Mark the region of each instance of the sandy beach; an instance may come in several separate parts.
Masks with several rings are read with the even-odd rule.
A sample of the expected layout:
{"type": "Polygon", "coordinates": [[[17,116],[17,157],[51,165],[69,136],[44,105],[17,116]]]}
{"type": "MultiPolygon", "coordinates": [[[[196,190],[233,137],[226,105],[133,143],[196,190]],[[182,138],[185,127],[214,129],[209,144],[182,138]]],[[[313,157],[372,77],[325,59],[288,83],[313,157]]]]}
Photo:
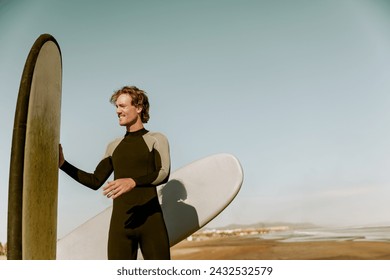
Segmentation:
{"type": "Polygon", "coordinates": [[[272,240],[264,240],[257,238],[226,237],[228,238],[218,238],[201,241],[183,241],[173,247],[171,251],[172,259],[179,260],[247,260],[251,259],[278,260],[390,260],[390,242],[354,241],[323,241],[301,242],[283,242],[272,240]]]}
{"type": "MultiPolygon", "coordinates": [[[[282,242],[274,240],[265,240],[257,238],[245,237],[225,237],[223,238],[211,238],[207,240],[199,241],[190,241],[184,240],[171,248],[171,256],[173,260],[390,260],[390,242],[362,241],[321,241],[299,242],[282,242]]],[[[6,260],[5,256],[0,256],[0,260],[6,260]]]]}

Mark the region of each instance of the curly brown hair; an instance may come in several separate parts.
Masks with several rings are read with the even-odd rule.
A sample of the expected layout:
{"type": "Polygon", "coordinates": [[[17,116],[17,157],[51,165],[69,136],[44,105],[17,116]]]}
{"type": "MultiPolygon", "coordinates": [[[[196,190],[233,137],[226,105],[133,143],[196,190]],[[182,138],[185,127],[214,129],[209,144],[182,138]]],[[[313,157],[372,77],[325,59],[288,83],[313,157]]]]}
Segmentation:
{"type": "Polygon", "coordinates": [[[146,92],[134,86],[125,86],[120,89],[114,92],[110,99],[110,102],[115,105],[116,102],[118,97],[122,94],[127,94],[131,97],[132,101],[132,105],[138,108],[140,107],[142,108],[141,115],[141,119],[143,123],[147,123],[150,118],[149,111],[149,107],[150,107],[148,99],[146,92]]]}

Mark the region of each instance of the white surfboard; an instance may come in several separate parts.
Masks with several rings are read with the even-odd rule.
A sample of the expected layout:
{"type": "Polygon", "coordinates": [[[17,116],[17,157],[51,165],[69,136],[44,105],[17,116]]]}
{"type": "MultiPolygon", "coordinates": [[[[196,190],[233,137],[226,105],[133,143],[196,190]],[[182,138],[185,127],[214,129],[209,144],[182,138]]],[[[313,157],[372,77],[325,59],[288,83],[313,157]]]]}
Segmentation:
{"type": "MultiPolygon", "coordinates": [[[[169,236],[171,246],[176,244],[207,224],[226,208],[239,192],[243,181],[243,170],[238,160],[230,154],[217,154],[198,160],[179,169],[172,173],[169,182],[157,188],[169,236]]],[[[112,208],[110,207],[89,220],[57,242],[57,259],[87,259],[92,260],[107,259],[107,245],[109,224],[112,208]]]]}

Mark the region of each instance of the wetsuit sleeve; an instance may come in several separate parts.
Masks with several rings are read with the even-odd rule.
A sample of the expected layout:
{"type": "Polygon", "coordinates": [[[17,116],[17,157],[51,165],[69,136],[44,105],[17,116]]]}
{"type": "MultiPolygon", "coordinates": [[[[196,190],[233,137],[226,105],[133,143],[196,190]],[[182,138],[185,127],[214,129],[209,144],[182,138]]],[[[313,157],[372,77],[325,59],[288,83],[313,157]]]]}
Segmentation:
{"type": "Polygon", "coordinates": [[[167,139],[162,133],[156,133],[149,136],[151,138],[146,138],[145,141],[153,141],[153,150],[155,166],[155,170],[149,174],[132,179],[136,182],[136,186],[149,185],[155,185],[155,186],[166,183],[168,180],[170,172],[170,157],[169,144],[167,139]]]}
{"type": "Polygon", "coordinates": [[[113,170],[111,159],[111,157],[106,157],[100,162],[93,173],[88,173],[84,171],[79,169],[66,161],[63,164],[60,169],[62,170],[78,182],[94,190],[99,189],[109,177],[113,170]]]}

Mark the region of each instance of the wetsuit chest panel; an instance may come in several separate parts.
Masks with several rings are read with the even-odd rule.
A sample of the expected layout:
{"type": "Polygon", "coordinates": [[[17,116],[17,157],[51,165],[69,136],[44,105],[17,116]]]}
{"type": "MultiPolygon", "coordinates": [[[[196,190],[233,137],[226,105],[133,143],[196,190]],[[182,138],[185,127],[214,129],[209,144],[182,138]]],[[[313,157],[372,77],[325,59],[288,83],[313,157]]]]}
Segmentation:
{"type": "Polygon", "coordinates": [[[113,167],[114,167],[115,179],[122,178],[136,178],[150,173],[155,170],[153,151],[149,151],[149,149],[142,137],[131,138],[126,137],[117,147],[113,153],[112,157],[113,167]]]}

